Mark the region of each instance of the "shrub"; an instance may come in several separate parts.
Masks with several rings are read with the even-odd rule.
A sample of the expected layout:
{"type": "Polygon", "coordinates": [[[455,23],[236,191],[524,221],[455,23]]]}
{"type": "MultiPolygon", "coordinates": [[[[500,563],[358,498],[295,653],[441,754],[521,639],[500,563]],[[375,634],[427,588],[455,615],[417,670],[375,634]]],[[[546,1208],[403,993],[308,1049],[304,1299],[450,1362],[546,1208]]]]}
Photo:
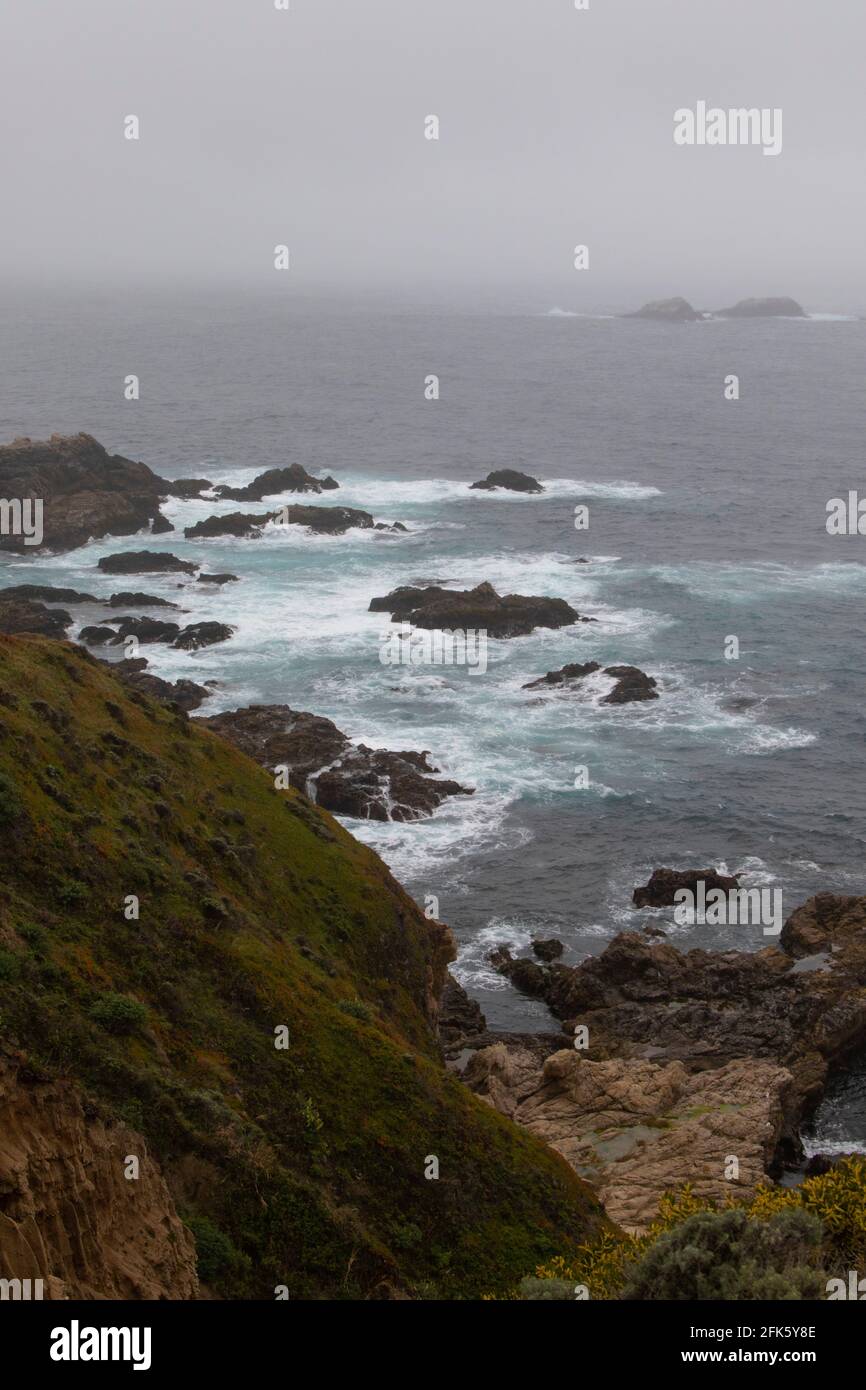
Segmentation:
{"type": "Polygon", "coordinates": [[[826,1289],[826,1273],[817,1268],[824,1226],[816,1214],[795,1207],[774,1213],[767,1221],[751,1220],[743,1209],[697,1213],[661,1236],[630,1272],[621,1296],[624,1300],[776,1300],[819,1299],[826,1289]]]}
{"type": "Polygon", "coordinates": [[[0,773],[0,829],[12,826],[23,817],[24,810],[14,783],[7,775],[0,773]]]}
{"type": "Polygon", "coordinates": [[[74,880],[67,879],[58,884],[55,890],[57,900],[63,907],[74,908],[82,905],[89,899],[89,891],[86,886],[74,880]]]}
{"type": "Polygon", "coordinates": [[[243,1272],[249,1265],[249,1261],[234,1245],[230,1238],[206,1216],[191,1216],[184,1221],[194,1236],[196,1247],[197,1270],[200,1280],[209,1284],[220,1281],[233,1274],[243,1272]]]}
{"type": "Polygon", "coordinates": [[[89,1017],[107,1032],[116,1035],[127,1035],[132,1033],[147,1020],[147,1010],[140,1002],[129,996],[115,993],[106,993],[89,1009],[89,1017]]]}
{"type": "Polygon", "coordinates": [[[341,1001],[338,1006],[341,1012],[345,1014],[366,1022],[372,1021],[372,1011],[364,1002],[356,998],[357,999],[349,1001],[345,1000],[341,1001]]]}

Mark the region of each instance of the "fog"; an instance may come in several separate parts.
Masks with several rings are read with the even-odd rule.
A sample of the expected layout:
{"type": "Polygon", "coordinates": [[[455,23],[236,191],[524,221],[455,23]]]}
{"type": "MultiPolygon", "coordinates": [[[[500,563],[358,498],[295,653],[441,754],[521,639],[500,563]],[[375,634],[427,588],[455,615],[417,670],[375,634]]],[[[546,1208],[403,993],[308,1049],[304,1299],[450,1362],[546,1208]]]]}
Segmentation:
{"type": "Polygon", "coordinates": [[[850,0],[594,0],[585,12],[562,0],[293,0],[288,13],[260,0],[1,0],[4,76],[0,89],[3,285],[50,292],[82,285],[269,286],[279,293],[580,310],[630,308],[650,298],[682,293],[699,308],[715,308],[747,294],[791,294],[814,310],[866,312],[863,260],[866,8],[850,0]],[[782,108],[784,139],[778,158],[753,147],[677,147],[673,112],[701,101],[721,107],[782,108]],[[272,268],[276,244],[290,247],[291,270],[280,275],[272,268]],[[572,267],[576,244],[589,246],[589,270],[572,267]],[[140,139],[125,139],[124,119],[139,118],[140,139]],[[425,139],[425,117],[440,121],[439,141],[425,139]]]}

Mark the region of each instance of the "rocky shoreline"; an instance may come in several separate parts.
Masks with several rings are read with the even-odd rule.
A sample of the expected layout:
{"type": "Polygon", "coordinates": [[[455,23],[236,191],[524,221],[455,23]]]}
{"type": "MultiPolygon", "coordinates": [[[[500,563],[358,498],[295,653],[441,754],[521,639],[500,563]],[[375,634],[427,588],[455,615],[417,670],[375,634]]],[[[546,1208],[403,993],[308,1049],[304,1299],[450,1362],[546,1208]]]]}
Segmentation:
{"type": "MultiPolygon", "coordinates": [[[[496,1035],[461,1001],[459,986],[446,995],[445,1054],[473,1092],[557,1149],[597,1189],[609,1214],[628,1230],[642,1231],[654,1220],[663,1193],[688,1182],[697,1194],[720,1202],[753,1195],[760,1184],[802,1167],[801,1129],[822,1099],[831,1073],[866,1042],[866,897],[824,895],[809,900],[788,917],[777,944],[756,952],[677,950],[659,927],[616,935],[602,954],[573,967],[526,957],[514,958],[505,946],[492,953],[493,965],[520,991],[545,1002],[562,1025],[561,1035],[496,1035]]],[[[655,885],[699,881],[701,872],[663,870],[653,876],[655,885]]],[[[706,889],[737,881],[708,873],[706,889]]],[[[634,896],[653,906],[649,885],[634,896]]]]}

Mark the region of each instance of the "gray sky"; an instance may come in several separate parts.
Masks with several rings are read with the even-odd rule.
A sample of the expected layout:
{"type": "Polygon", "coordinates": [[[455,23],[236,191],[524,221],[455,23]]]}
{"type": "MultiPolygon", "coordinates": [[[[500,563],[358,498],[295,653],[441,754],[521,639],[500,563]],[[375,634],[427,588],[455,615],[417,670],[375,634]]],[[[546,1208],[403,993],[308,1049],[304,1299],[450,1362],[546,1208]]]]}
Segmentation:
{"type": "Polygon", "coordinates": [[[542,307],[620,308],[680,292],[700,307],[717,307],[745,294],[792,294],[813,309],[864,311],[865,93],[866,7],[858,0],[593,0],[584,14],[569,0],[292,0],[289,13],[277,12],[272,0],[0,0],[4,77],[0,85],[1,271],[4,283],[135,280],[250,282],[271,276],[274,244],[290,244],[292,292],[323,289],[386,295],[485,294],[542,307]],[[676,148],[672,113],[701,99],[720,106],[782,107],[784,146],[778,159],[756,148],[676,148]],[[572,270],[572,249],[578,241],[590,245],[590,272],[572,270]],[[424,140],[424,117],[435,112],[442,124],[439,143],[424,140]],[[140,116],[141,141],[123,139],[123,118],[140,116]]]}

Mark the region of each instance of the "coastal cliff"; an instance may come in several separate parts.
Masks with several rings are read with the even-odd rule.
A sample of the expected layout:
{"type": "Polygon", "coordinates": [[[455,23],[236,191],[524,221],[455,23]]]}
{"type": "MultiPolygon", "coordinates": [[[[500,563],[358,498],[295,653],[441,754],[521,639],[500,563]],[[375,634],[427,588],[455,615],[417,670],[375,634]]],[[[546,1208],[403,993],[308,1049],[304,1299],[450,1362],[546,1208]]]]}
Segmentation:
{"type": "Polygon", "coordinates": [[[50,639],[1,637],[0,642],[0,845],[5,869],[0,911],[0,1135],[0,1211],[0,1267],[10,1277],[42,1277],[53,1297],[234,1297],[273,1298],[280,1287],[293,1298],[470,1297],[510,1288],[525,1271],[610,1227],[595,1196],[563,1159],[474,1096],[442,1064],[436,1021],[454,943],[446,926],[425,917],[376,856],[296,790],[276,791],[273,777],[220,737],[122,683],[80,647],[50,639]],[[63,1152],[69,1165],[66,1179],[51,1156],[63,1152]],[[128,1157],[139,1158],[139,1177],[126,1172],[128,1157]]]}

